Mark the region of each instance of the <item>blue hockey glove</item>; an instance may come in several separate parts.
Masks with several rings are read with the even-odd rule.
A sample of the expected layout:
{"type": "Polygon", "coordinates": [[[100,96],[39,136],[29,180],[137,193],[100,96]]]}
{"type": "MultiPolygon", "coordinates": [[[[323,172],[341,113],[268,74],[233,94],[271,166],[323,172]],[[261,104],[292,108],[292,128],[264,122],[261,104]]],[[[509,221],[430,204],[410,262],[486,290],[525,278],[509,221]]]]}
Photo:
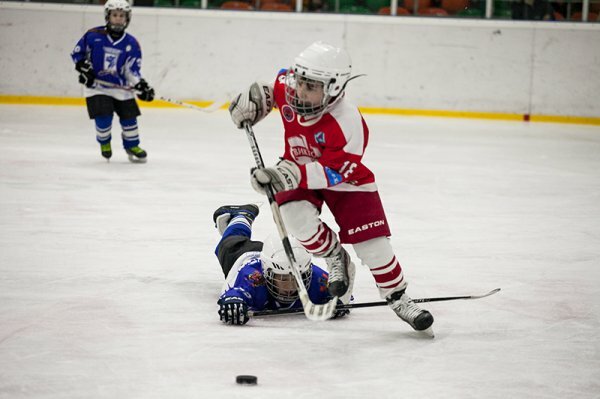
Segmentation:
{"type": "Polygon", "coordinates": [[[229,325],[244,325],[249,321],[248,310],[248,306],[242,298],[238,297],[225,297],[227,298],[222,298],[217,302],[220,306],[218,313],[222,322],[229,325]]]}
{"type": "Polygon", "coordinates": [[[89,88],[94,87],[95,77],[91,63],[87,59],[82,59],[76,63],[75,68],[79,73],[79,82],[89,88]]]}
{"type": "Polygon", "coordinates": [[[154,99],[155,93],[153,88],[149,86],[147,82],[143,79],[141,79],[133,88],[137,91],[137,95],[140,100],[150,102],[154,99]]]}

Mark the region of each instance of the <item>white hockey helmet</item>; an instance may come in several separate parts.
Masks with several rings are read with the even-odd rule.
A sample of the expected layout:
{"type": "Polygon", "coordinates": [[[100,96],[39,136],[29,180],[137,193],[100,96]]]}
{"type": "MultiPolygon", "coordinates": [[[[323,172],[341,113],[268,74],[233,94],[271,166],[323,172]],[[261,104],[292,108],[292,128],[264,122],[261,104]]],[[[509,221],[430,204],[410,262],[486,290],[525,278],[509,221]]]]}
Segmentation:
{"type": "MultiPolygon", "coordinates": [[[[270,292],[277,301],[283,304],[292,304],[298,297],[298,292],[295,280],[292,275],[291,265],[285,252],[281,239],[274,236],[269,236],[264,242],[260,256],[263,266],[263,273],[268,291],[270,292]]],[[[304,285],[307,286],[310,282],[312,274],[312,259],[310,255],[296,239],[290,237],[290,242],[304,285]]]]}
{"type": "Polygon", "coordinates": [[[345,50],[323,42],[317,41],[301,52],[295,59],[294,64],[286,76],[286,100],[296,113],[303,116],[317,116],[323,113],[328,105],[340,98],[351,75],[351,58],[345,50]],[[308,102],[298,94],[299,83],[305,83],[314,88],[322,87],[323,94],[319,102],[308,102]]]}
{"type": "Polygon", "coordinates": [[[104,6],[104,12],[106,25],[109,30],[116,33],[120,33],[124,31],[128,26],[130,22],[131,18],[131,6],[128,1],[124,0],[107,0],[104,6]],[[126,20],[125,25],[118,25],[110,23],[110,13],[114,10],[120,10],[124,11],[126,16],[126,20]]]}

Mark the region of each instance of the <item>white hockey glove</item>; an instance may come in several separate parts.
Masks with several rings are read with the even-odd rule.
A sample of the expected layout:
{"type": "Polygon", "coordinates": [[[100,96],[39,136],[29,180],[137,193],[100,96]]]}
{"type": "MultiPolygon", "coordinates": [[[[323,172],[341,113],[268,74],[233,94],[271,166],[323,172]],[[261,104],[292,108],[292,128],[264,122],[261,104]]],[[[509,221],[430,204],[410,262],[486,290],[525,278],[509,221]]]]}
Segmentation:
{"type": "Polygon", "coordinates": [[[266,117],[273,108],[273,87],[265,83],[254,82],[248,90],[238,95],[230,104],[229,111],[234,124],[239,128],[243,128],[244,122],[248,122],[253,125],[266,117]]]}
{"type": "Polygon", "coordinates": [[[265,186],[269,184],[272,186],[275,193],[282,191],[292,190],[298,188],[301,177],[301,173],[299,167],[293,162],[283,159],[274,166],[262,169],[254,168],[251,171],[251,184],[255,191],[261,194],[266,195],[265,186]]]}

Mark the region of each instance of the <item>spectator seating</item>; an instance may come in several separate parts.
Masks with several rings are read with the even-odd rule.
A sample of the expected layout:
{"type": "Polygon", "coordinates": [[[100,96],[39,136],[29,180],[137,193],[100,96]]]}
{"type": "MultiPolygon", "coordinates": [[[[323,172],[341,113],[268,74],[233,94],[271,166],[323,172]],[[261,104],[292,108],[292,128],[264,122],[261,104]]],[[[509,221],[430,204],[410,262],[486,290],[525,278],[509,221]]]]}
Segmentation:
{"type": "Polygon", "coordinates": [[[404,0],[404,8],[405,8],[411,12],[411,13],[414,12],[414,3],[418,1],[418,9],[419,11],[425,8],[429,8],[431,5],[431,0],[408,0],[404,0]]]}
{"type": "Polygon", "coordinates": [[[340,7],[339,13],[351,14],[372,14],[371,10],[363,6],[357,5],[352,5],[350,6],[340,7]]]}
{"type": "Polygon", "coordinates": [[[467,9],[469,4],[469,0],[441,0],[441,8],[445,10],[450,14],[455,14],[459,12],[467,9]]]}
{"type": "Polygon", "coordinates": [[[154,6],[157,7],[172,7],[174,6],[174,2],[171,0],[154,0],[154,6]]]}
{"type": "Polygon", "coordinates": [[[435,7],[430,7],[426,8],[423,8],[418,11],[419,15],[426,16],[430,16],[443,17],[448,16],[448,12],[445,10],[441,8],[435,7]]]}
{"type": "Polygon", "coordinates": [[[262,3],[260,7],[260,10],[265,11],[283,11],[287,12],[294,11],[294,10],[291,5],[283,3],[275,2],[269,1],[271,2],[262,3]]]}
{"type": "Polygon", "coordinates": [[[389,6],[390,4],[390,0],[365,0],[365,4],[367,8],[368,8],[373,12],[378,12],[382,7],[389,6]]]}
{"type": "Polygon", "coordinates": [[[225,1],[220,7],[221,9],[238,10],[253,10],[254,8],[248,3],[241,1],[235,1],[231,0],[229,1],[225,1]]]}
{"type": "MultiPolygon", "coordinates": [[[[590,22],[596,22],[598,18],[598,14],[593,12],[589,12],[587,21],[590,22]]],[[[582,21],[582,12],[576,12],[572,14],[571,19],[573,21],[582,21]]]]}
{"type": "MultiPolygon", "coordinates": [[[[378,10],[378,14],[381,15],[391,15],[391,10],[389,6],[385,7],[383,7],[378,10]]],[[[406,8],[402,7],[398,7],[397,10],[397,14],[398,16],[403,15],[403,16],[410,15],[410,13],[406,8]]]]}

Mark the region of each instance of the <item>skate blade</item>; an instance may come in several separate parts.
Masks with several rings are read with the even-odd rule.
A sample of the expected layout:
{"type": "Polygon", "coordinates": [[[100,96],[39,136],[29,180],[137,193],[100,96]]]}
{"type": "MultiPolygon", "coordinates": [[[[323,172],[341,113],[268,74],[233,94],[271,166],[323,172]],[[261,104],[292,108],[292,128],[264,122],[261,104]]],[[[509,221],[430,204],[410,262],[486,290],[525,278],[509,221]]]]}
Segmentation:
{"type": "Polygon", "coordinates": [[[432,327],[431,326],[426,329],[421,331],[418,331],[420,334],[426,337],[428,337],[432,339],[435,338],[435,335],[432,327]]]}
{"type": "Polygon", "coordinates": [[[145,163],[147,162],[147,158],[138,158],[134,156],[130,155],[128,155],[128,158],[131,163],[145,163]]]}

